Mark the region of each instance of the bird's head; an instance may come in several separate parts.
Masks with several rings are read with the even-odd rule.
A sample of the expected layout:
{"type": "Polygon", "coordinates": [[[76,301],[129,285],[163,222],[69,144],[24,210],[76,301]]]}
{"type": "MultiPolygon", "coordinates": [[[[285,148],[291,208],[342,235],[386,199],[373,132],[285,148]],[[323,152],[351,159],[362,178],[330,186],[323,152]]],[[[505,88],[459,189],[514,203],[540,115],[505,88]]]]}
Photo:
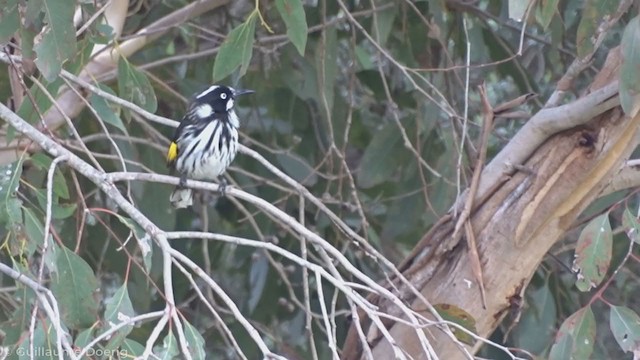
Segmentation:
{"type": "Polygon", "coordinates": [[[201,118],[205,118],[215,113],[225,113],[233,110],[235,103],[235,98],[241,95],[253,93],[253,90],[242,90],[220,85],[214,85],[197,95],[195,101],[195,111],[201,118]]]}

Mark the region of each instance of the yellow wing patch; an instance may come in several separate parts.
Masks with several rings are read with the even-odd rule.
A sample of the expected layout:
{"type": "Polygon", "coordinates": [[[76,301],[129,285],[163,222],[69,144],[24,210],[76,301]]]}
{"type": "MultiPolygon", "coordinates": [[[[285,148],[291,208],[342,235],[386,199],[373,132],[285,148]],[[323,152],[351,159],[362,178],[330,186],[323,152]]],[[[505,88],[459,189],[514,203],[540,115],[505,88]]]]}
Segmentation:
{"type": "Polygon", "coordinates": [[[173,162],[177,158],[178,152],[178,147],[176,143],[175,142],[171,142],[167,154],[167,162],[173,162]]]}

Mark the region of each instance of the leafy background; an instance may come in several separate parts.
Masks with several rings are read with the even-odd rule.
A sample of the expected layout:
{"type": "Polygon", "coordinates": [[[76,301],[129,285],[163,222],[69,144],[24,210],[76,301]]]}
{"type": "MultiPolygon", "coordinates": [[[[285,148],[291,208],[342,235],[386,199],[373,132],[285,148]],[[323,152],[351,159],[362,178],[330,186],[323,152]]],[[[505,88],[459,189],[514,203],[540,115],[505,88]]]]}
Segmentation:
{"type": "MultiPolygon", "coordinates": [[[[256,90],[255,94],[238,101],[243,143],[300,183],[394,263],[399,263],[432,224],[446,213],[471,176],[469,158],[473,159],[481,129],[478,85],[484,82],[495,105],[529,92],[539,96],[521,109],[525,117],[539,110],[573,60],[597,50],[593,63],[577,80],[581,88],[589,83],[610,48],[633,36],[632,10],[609,28],[602,42],[594,46],[600,19],[622,8],[615,2],[542,0],[520,14],[527,20],[518,23],[515,5],[501,1],[325,1],[278,0],[249,2],[240,0],[184,20],[147,40],[139,51],[119,57],[113,68],[100,72],[89,81],[103,91],[167,118],[179,120],[191,95],[217,82],[256,90]]],[[[17,151],[9,145],[19,135],[5,125],[2,136],[15,158],[6,157],[0,173],[2,263],[34,278],[41,278],[59,302],[65,328],[72,332],[74,345],[81,347],[124,317],[163,310],[161,252],[144,253],[135,240],[145,239],[145,231],[120,212],[116,204],[88,180],[60,162],[50,174],[53,158],[42,151],[17,151]],[[49,204],[51,223],[46,219],[49,204]]],[[[556,358],[631,359],[640,348],[638,256],[626,234],[638,228],[636,191],[626,191],[599,199],[542,263],[517,308],[491,339],[520,351],[519,356],[556,358]]],[[[145,0],[130,3],[122,33],[116,40],[113,28],[102,21],[101,3],[68,1],[0,1],[0,40],[7,53],[22,55],[23,84],[28,90],[20,101],[13,86],[0,86],[0,98],[31,124],[42,125],[42,115],[53,106],[51,100],[71,84],[62,70],[78,75],[98,54],[96,47],[116,41],[115,52],[129,40],[139,38],[139,30],[169,16],[190,2],[145,0]],[[80,24],[91,24],[78,35],[80,26],[73,26],[74,9],[83,9],[80,24]]],[[[252,247],[192,238],[170,240],[173,247],[204,268],[231,298],[274,350],[291,358],[331,357],[320,301],[330,304],[336,289],[322,283],[323,293],[296,265],[281,256],[252,247]],[[310,311],[314,314],[312,335],[305,328],[310,311]]],[[[144,120],[139,114],[92,91],[86,109],[58,127],[45,129],[61,144],[108,172],[124,171],[166,174],[164,155],[173,128],[144,120]]],[[[204,207],[175,211],[167,203],[172,186],[151,182],[119,183],[120,191],[163,230],[202,230],[269,242],[298,255],[304,250],[299,237],[266,213],[232,198],[203,197],[204,207]]],[[[342,251],[352,264],[376,280],[384,275],[379,266],[319,209],[301,201],[299,194],[251,157],[239,155],[228,174],[230,183],[277,206],[342,251]]],[[[212,289],[204,286],[204,296],[217,312],[211,312],[179,269],[174,269],[174,294],[193,357],[237,358],[235,340],[248,358],[260,358],[261,351],[212,289]]],[[[6,348],[28,343],[32,329],[34,343],[52,347],[49,319],[42,314],[30,325],[36,293],[5,275],[0,287],[0,339],[6,348]]],[[[138,355],[156,324],[152,321],[125,327],[98,345],[102,349],[123,349],[138,355]]],[[[523,124],[524,119],[499,120],[490,138],[489,155],[496,153],[523,124]]],[[[345,297],[336,295],[336,337],[340,347],[351,322],[345,297]]],[[[154,353],[169,358],[180,352],[175,333],[164,331],[154,353]]],[[[504,351],[486,346],[480,354],[491,359],[509,358],[504,351]]],[[[4,64],[0,84],[15,83],[10,64],[4,64]]],[[[568,98],[581,95],[577,88],[568,98]]]]}

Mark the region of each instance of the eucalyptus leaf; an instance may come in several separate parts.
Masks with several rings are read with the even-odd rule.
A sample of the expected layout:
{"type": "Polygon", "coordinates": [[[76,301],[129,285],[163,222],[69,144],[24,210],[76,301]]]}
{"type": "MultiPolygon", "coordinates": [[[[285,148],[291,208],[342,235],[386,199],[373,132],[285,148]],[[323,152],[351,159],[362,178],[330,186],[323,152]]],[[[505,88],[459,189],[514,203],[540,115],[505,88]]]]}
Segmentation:
{"type": "Polygon", "coordinates": [[[640,65],[640,19],[636,16],[628,23],[624,31],[621,43],[622,56],[624,60],[620,68],[620,80],[619,85],[621,106],[626,114],[630,116],[635,116],[640,109],[640,76],[637,70],[640,65]]]}
{"type": "Polygon", "coordinates": [[[613,236],[608,212],[591,220],[585,227],[581,233],[576,246],[573,270],[577,272],[577,277],[576,286],[582,291],[587,291],[598,285],[604,278],[609,267],[612,255],[612,248],[613,236]]]}
{"type": "Polygon", "coordinates": [[[173,331],[169,331],[169,333],[164,337],[162,345],[155,346],[153,350],[155,355],[157,359],[162,360],[171,360],[178,356],[180,352],[179,350],[179,346],[177,342],[177,338],[174,336],[173,331]]]}
{"type": "Polygon", "coordinates": [[[56,259],[57,271],[51,278],[51,289],[56,298],[61,309],[61,313],[66,325],[73,329],[87,328],[96,321],[97,317],[99,303],[97,302],[95,297],[99,288],[98,282],[92,270],[84,259],[63,246],[56,259]]]}
{"type": "Polygon", "coordinates": [[[157,99],[153,88],[149,80],[145,74],[137,69],[132,65],[124,57],[120,57],[117,68],[119,96],[138,105],[148,111],[154,113],[157,109],[157,99]]]}
{"type": "Polygon", "coordinates": [[[183,319],[184,331],[185,337],[187,342],[190,355],[192,359],[197,360],[202,360],[206,359],[205,342],[204,338],[196,328],[187,321],[183,319]]]}
{"type": "Polygon", "coordinates": [[[75,6],[75,0],[43,0],[43,8],[47,24],[40,40],[34,48],[38,56],[35,62],[45,78],[50,82],[56,79],[62,68],[62,64],[74,55],[76,50],[76,42],[75,29],[73,25],[73,17],[75,6]]]}
{"type": "Polygon", "coordinates": [[[5,0],[0,3],[0,44],[6,44],[16,32],[19,28],[20,24],[20,16],[18,12],[18,0],[5,0]]]}
{"type": "Polygon", "coordinates": [[[257,18],[256,14],[252,13],[246,21],[235,28],[230,32],[221,46],[214,63],[213,72],[213,81],[217,82],[229,75],[240,66],[240,75],[244,75],[248,67],[252,57],[255,29],[257,18]]]}
{"type": "Polygon", "coordinates": [[[249,310],[252,313],[255,309],[262,296],[267,279],[269,267],[268,260],[265,255],[260,252],[258,252],[252,260],[249,276],[250,295],[247,302],[249,310]]]}
{"type": "Polygon", "coordinates": [[[141,344],[133,340],[126,338],[128,339],[125,339],[121,347],[121,351],[125,353],[127,357],[132,358],[136,358],[134,357],[141,356],[144,352],[144,346],[141,344]]]}
{"type": "Polygon", "coordinates": [[[594,46],[596,34],[604,23],[618,8],[618,2],[614,1],[590,0],[584,1],[584,5],[576,34],[577,57],[584,58],[594,51],[594,46]]]}
{"type": "Polygon", "coordinates": [[[317,183],[318,177],[315,169],[310,166],[304,158],[292,153],[284,153],[276,155],[276,158],[287,174],[299,182],[306,186],[312,186],[317,183]]]}
{"type": "MultiPolygon", "coordinates": [[[[117,290],[111,298],[106,301],[104,316],[105,322],[105,331],[118,324],[127,320],[135,315],[132,303],[129,297],[127,286],[125,283],[117,290]]],[[[113,350],[117,349],[122,344],[126,337],[133,329],[133,324],[122,326],[115,334],[112,334],[105,349],[113,350]]]]}
{"type": "MultiPolygon", "coordinates": [[[[60,203],[57,195],[53,194],[52,199],[50,206],[52,219],[65,219],[73,215],[77,208],[77,203],[60,203]]],[[[35,191],[37,199],[39,205],[43,213],[46,213],[48,205],[47,202],[47,189],[39,189],[35,191]]]]}
{"type": "Polygon", "coordinates": [[[0,224],[12,226],[17,223],[22,224],[21,201],[16,197],[16,193],[18,190],[20,177],[22,173],[22,157],[17,161],[0,167],[0,203],[2,204],[0,207],[0,224]]]}
{"type": "Polygon", "coordinates": [[[357,183],[363,188],[369,188],[389,180],[396,170],[399,164],[397,159],[394,155],[393,149],[401,145],[402,141],[400,132],[395,124],[390,123],[385,125],[377,131],[365,150],[360,165],[360,169],[357,176],[357,183]]]}
{"type": "Polygon", "coordinates": [[[554,16],[558,11],[558,6],[559,0],[543,0],[538,2],[537,14],[537,18],[538,22],[542,27],[545,31],[549,26],[554,16]]]}
{"type": "Polygon", "coordinates": [[[127,217],[116,215],[119,221],[130,229],[138,242],[142,252],[144,265],[147,271],[150,271],[152,264],[153,248],[150,236],[145,232],[143,228],[139,226],[136,222],[127,217]]]}
{"type": "Polygon", "coordinates": [[[287,35],[298,51],[301,56],[304,56],[307,39],[308,28],[304,8],[301,0],[277,0],[275,1],[277,9],[286,25],[287,29],[287,35]]]}
{"type": "Polygon", "coordinates": [[[616,340],[623,351],[628,352],[640,351],[640,316],[634,311],[624,306],[611,306],[610,317],[610,328],[616,340]]]}
{"type": "MultiPolygon", "coordinates": [[[[58,163],[53,176],[53,192],[61,198],[65,199],[69,199],[70,196],[68,187],[66,182],[66,178],[63,176],[62,172],[59,167],[62,163],[58,163]]],[[[39,169],[43,170],[47,174],[51,165],[53,161],[49,156],[43,153],[36,153],[30,159],[35,166],[39,169]]]]}
{"type": "MultiPolygon", "coordinates": [[[[126,134],[128,133],[126,128],[121,118],[119,117],[117,108],[111,105],[102,97],[94,93],[92,93],[90,97],[90,102],[93,107],[97,113],[104,122],[113,126],[120,130],[126,134]]],[[[102,90],[110,93],[114,95],[116,94],[108,87],[103,85],[98,85],[102,90]]]]}
{"type": "Polygon", "coordinates": [[[589,359],[593,351],[595,341],[596,327],[595,318],[590,306],[586,306],[573,314],[563,322],[556,336],[556,340],[551,349],[549,356],[549,360],[584,359],[589,359]]]}
{"type": "Polygon", "coordinates": [[[322,54],[315,57],[315,66],[317,70],[318,84],[318,91],[320,96],[316,100],[318,106],[326,118],[329,119],[333,108],[335,89],[335,83],[338,73],[338,44],[337,31],[333,28],[328,28],[325,32],[323,41],[319,41],[315,50],[317,54],[322,54]]]}

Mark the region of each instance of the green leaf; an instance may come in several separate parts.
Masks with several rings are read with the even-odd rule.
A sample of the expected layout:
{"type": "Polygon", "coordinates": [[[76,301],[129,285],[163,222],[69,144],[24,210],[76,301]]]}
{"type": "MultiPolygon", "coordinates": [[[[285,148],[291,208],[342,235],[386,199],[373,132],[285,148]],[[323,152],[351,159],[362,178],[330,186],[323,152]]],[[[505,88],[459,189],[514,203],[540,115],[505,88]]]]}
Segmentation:
{"type": "Polygon", "coordinates": [[[595,318],[591,308],[588,306],[579,310],[564,321],[559,330],[549,355],[549,360],[584,359],[589,359],[593,349],[595,339],[596,329],[595,318]]]}
{"type": "Polygon", "coordinates": [[[419,196],[408,196],[398,198],[391,203],[385,215],[386,219],[383,226],[381,236],[382,239],[394,239],[420,226],[422,216],[424,216],[424,199],[419,196]],[[414,211],[407,212],[407,209],[414,209],[414,211]]]}
{"type": "Polygon", "coordinates": [[[91,41],[96,44],[107,44],[113,40],[115,35],[113,27],[107,24],[102,23],[100,24],[96,24],[94,31],[91,33],[92,37],[91,36],[91,41]]]}
{"type": "MultiPolygon", "coordinates": [[[[52,196],[51,213],[52,219],[65,219],[73,215],[77,208],[77,203],[60,204],[58,196],[52,196]]],[[[46,214],[47,208],[47,200],[46,189],[39,189],[35,191],[38,202],[44,214],[46,214]]]]}
{"type": "Polygon", "coordinates": [[[56,263],[58,271],[52,275],[51,282],[51,289],[56,298],[61,309],[62,316],[67,326],[73,329],[77,329],[89,327],[97,319],[99,302],[94,298],[95,292],[99,289],[98,282],[90,266],[80,257],[65,247],[62,247],[57,256],[56,263]]]}
{"type": "Polygon", "coordinates": [[[393,150],[401,144],[401,135],[396,125],[391,123],[388,123],[378,130],[366,148],[361,161],[357,179],[358,185],[363,188],[369,188],[389,180],[396,170],[399,164],[397,157],[393,156],[393,150]]]}
{"type": "Polygon", "coordinates": [[[76,47],[76,41],[75,30],[73,24],[73,16],[76,4],[74,0],[45,0],[43,3],[43,8],[47,25],[40,41],[34,48],[37,54],[37,58],[35,62],[45,78],[50,82],[56,79],[62,68],[62,64],[68,59],[75,55],[76,47]]]}
{"type": "Polygon", "coordinates": [[[42,223],[41,218],[35,215],[32,209],[24,208],[23,211],[25,230],[27,236],[29,244],[28,243],[29,253],[35,252],[36,247],[42,245],[44,240],[44,227],[42,223]]]}
{"type": "Polygon", "coordinates": [[[184,328],[184,332],[189,351],[193,360],[204,360],[206,357],[206,353],[204,347],[205,341],[200,332],[187,321],[183,319],[184,328]]]}
{"type": "Polygon", "coordinates": [[[509,18],[514,20],[518,22],[522,21],[528,7],[531,1],[513,0],[509,0],[508,2],[509,18]]]}
{"type": "Polygon", "coordinates": [[[520,91],[525,92],[533,91],[538,92],[537,84],[529,79],[532,74],[523,73],[513,62],[501,62],[501,60],[510,57],[512,53],[506,44],[510,43],[504,38],[500,32],[492,31],[483,27],[481,28],[482,37],[485,46],[491,60],[498,62],[497,69],[500,77],[504,78],[511,77],[520,91]]]}
{"type": "MultiPolygon", "coordinates": [[[[111,298],[106,301],[104,316],[106,327],[105,325],[106,330],[134,316],[135,314],[128,292],[126,282],[117,290],[111,298]]],[[[114,335],[111,335],[105,349],[111,350],[115,350],[122,344],[126,337],[133,329],[133,324],[121,327],[114,335]]]]}
{"type": "Polygon", "coordinates": [[[41,15],[44,10],[44,0],[29,0],[27,3],[26,10],[24,16],[24,23],[26,27],[32,27],[40,31],[42,27],[42,22],[41,15]]]}
{"type": "Polygon", "coordinates": [[[76,337],[74,343],[75,347],[80,349],[84,347],[90,343],[94,338],[94,337],[93,333],[95,329],[92,327],[84,330],[79,333],[76,337]]]}
{"type": "Polygon", "coordinates": [[[10,164],[0,166],[0,198],[3,202],[8,201],[9,197],[14,197],[18,189],[19,184],[19,180],[22,173],[22,161],[23,163],[22,157],[16,161],[10,164]]]}
{"type": "Polygon", "coordinates": [[[542,0],[538,2],[538,6],[536,16],[538,22],[544,30],[547,30],[555,14],[557,13],[559,0],[542,0]]]}
{"type": "Polygon", "coordinates": [[[22,205],[22,201],[16,198],[9,198],[5,204],[4,212],[0,216],[0,220],[5,221],[9,226],[22,225],[22,210],[21,212],[22,205]]]}
{"type": "MultiPolygon", "coordinates": [[[[437,304],[433,307],[443,319],[457,324],[474,333],[477,333],[476,326],[476,320],[468,313],[464,310],[456,306],[448,304],[437,304]]],[[[452,327],[450,327],[455,337],[459,340],[470,345],[474,343],[473,337],[459,329],[452,327]]]]}
{"type": "MultiPolygon", "coordinates": [[[[389,37],[392,28],[398,11],[398,7],[393,6],[385,10],[378,12],[376,16],[376,21],[372,23],[373,28],[372,33],[374,37],[378,42],[381,46],[385,46],[389,37]]],[[[377,5],[383,5],[381,3],[377,5]]]]}
{"type": "Polygon", "coordinates": [[[374,69],[375,64],[374,64],[372,55],[369,52],[364,46],[360,45],[356,45],[354,51],[359,65],[359,69],[365,70],[369,70],[374,69]]]}
{"type": "Polygon", "coordinates": [[[543,353],[553,339],[557,313],[555,298],[549,288],[548,284],[544,284],[543,286],[528,292],[530,297],[528,301],[529,306],[523,313],[521,318],[513,332],[513,338],[517,346],[534,354],[539,354],[543,353]],[[536,334],[536,336],[531,336],[531,334],[536,334]]]}
{"type": "Polygon", "coordinates": [[[19,355],[19,359],[36,359],[41,360],[48,359],[52,360],[59,359],[58,355],[58,351],[56,347],[56,331],[53,325],[47,317],[36,322],[36,326],[33,335],[33,343],[30,336],[23,336],[24,340],[17,347],[24,352],[15,354],[15,355],[19,355]],[[33,345],[34,353],[32,354],[28,351],[33,345]]]}
{"type": "MultiPolygon", "coordinates": [[[[69,199],[69,190],[67,185],[66,180],[61,171],[59,167],[61,163],[58,163],[56,168],[54,172],[53,181],[53,192],[60,197],[65,199],[69,199]]],[[[44,153],[36,153],[30,159],[37,168],[45,171],[45,175],[47,173],[53,161],[49,156],[44,153]]]]}
{"type": "Polygon", "coordinates": [[[118,215],[116,215],[119,221],[131,229],[141,249],[146,270],[149,271],[151,270],[152,261],[153,249],[150,237],[138,224],[129,218],[118,215]]]}
{"type": "Polygon", "coordinates": [[[626,208],[623,214],[622,221],[623,227],[629,239],[639,244],[640,244],[640,222],[637,217],[632,214],[628,207],[626,208]]]}
{"type": "Polygon", "coordinates": [[[622,350],[626,352],[640,351],[640,318],[636,312],[624,306],[612,306],[610,313],[610,327],[615,338],[622,350]]]}
{"type": "Polygon", "coordinates": [[[137,342],[133,340],[129,339],[126,339],[121,347],[121,351],[125,353],[126,354],[125,358],[133,358],[139,356],[141,356],[144,352],[144,346],[137,342]]]}
{"type": "Polygon", "coordinates": [[[53,239],[51,235],[48,235],[46,240],[48,245],[43,256],[43,260],[46,268],[52,273],[58,273],[59,270],[57,262],[58,260],[59,254],[63,251],[53,239]]]}
{"type": "MultiPolygon", "coordinates": [[[[18,115],[29,122],[31,124],[35,124],[40,121],[41,116],[40,115],[45,113],[53,105],[49,98],[41,88],[34,84],[29,90],[32,95],[31,96],[35,101],[35,106],[31,100],[23,102],[18,111],[18,115]]],[[[63,83],[62,78],[51,83],[45,84],[45,90],[51,94],[56,94],[63,83]]]]}
{"type": "Polygon", "coordinates": [[[267,257],[262,253],[257,253],[255,258],[252,258],[251,269],[249,275],[249,281],[250,295],[247,301],[247,305],[250,313],[253,313],[262,296],[268,276],[269,270],[269,265],[267,257]]]}
{"type": "Polygon", "coordinates": [[[18,11],[18,0],[4,0],[0,2],[0,44],[8,43],[11,38],[16,32],[19,28],[20,24],[20,17],[18,11]]]}
{"type": "MultiPolygon", "coordinates": [[[[38,31],[32,26],[21,26],[19,30],[20,37],[21,43],[21,47],[23,54],[23,59],[31,59],[31,60],[35,59],[34,46],[35,37],[38,35],[38,31]]],[[[27,3],[29,4],[32,2],[30,1],[27,3]]]]}
{"type": "Polygon", "coordinates": [[[576,34],[576,42],[578,58],[583,58],[594,51],[594,42],[596,33],[603,22],[615,12],[618,6],[618,1],[604,0],[587,0],[584,4],[584,6],[576,34]]]}
{"type": "Polygon", "coordinates": [[[607,212],[591,220],[582,231],[579,238],[576,246],[573,270],[577,272],[577,278],[576,285],[580,291],[587,291],[596,286],[604,279],[610,264],[612,253],[612,243],[613,239],[611,227],[607,212]]]}
{"type": "Polygon", "coordinates": [[[22,202],[15,196],[18,189],[20,177],[22,173],[22,157],[18,161],[0,167],[0,201],[2,205],[0,207],[0,224],[5,224],[9,228],[23,223],[21,210],[22,202]]]}
{"type": "Polygon", "coordinates": [[[276,0],[276,7],[287,28],[287,35],[298,51],[301,56],[304,56],[308,32],[308,27],[305,12],[301,0],[276,0]]]}
{"type": "Polygon", "coordinates": [[[637,69],[640,68],[640,21],[638,17],[634,17],[627,25],[624,31],[621,43],[621,48],[623,60],[620,70],[620,75],[619,88],[621,105],[625,113],[629,116],[634,116],[640,108],[640,76],[637,69]]]}
{"type": "MultiPolygon", "coordinates": [[[[118,117],[119,109],[115,105],[111,106],[104,98],[94,93],[92,93],[90,97],[90,102],[92,106],[100,117],[104,122],[113,126],[117,128],[123,132],[123,133],[128,134],[127,130],[123,122],[119,116],[118,117]]],[[[116,95],[109,87],[99,84],[98,86],[103,90],[113,95],[116,95]]]]}
{"type": "MultiPolygon", "coordinates": [[[[24,336],[23,331],[29,327],[32,309],[35,302],[35,295],[34,291],[19,283],[17,283],[17,288],[13,295],[15,299],[21,298],[21,302],[16,302],[18,306],[8,319],[0,324],[0,329],[3,329],[5,336],[2,343],[3,346],[8,346],[16,344],[20,342],[24,336]]],[[[15,270],[20,270],[17,266],[13,266],[15,270]]]]}
{"type": "Polygon", "coordinates": [[[338,69],[337,52],[338,48],[337,31],[333,26],[324,31],[325,37],[325,41],[318,41],[315,51],[315,66],[317,73],[319,92],[320,95],[324,94],[324,100],[320,97],[315,99],[323,115],[328,119],[330,119],[333,107],[335,88],[335,83],[338,76],[338,69]]]}
{"type": "Polygon", "coordinates": [[[171,360],[175,357],[179,355],[179,347],[176,339],[172,331],[168,331],[170,332],[165,337],[161,346],[155,346],[153,350],[154,354],[160,360],[171,360]]]}
{"type": "Polygon", "coordinates": [[[549,356],[549,360],[561,360],[572,359],[573,343],[573,338],[570,336],[563,336],[558,338],[552,347],[549,356]]]}
{"type": "Polygon", "coordinates": [[[120,57],[118,64],[118,87],[120,97],[136,104],[148,111],[154,113],[157,109],[157,99],[153,88],[149,80],[145,74],[134,67],[124,57],[120,57]]]}
{"type": "Polygon", "coordinates": [[[281,153],[276,156],[277,160],[283,168],[285,172],[297,181],[307,186],[312,186],[317,183],[318,177],[315,170],[307,163],[305,159],[295,154],[289,153],[281,153]]]}
{"type": "Polygon", "coordinates": [[[214,63],[213,72],[213,81],[217,82],[231,74],[236,69],[241,65],[240,74],[241,76],[245,74],[251,60],[254,40],[255,29],[257,18],[256,13],[252,13],[246,21],[238,26],[230,32],[221,46],[214,63]]]}

